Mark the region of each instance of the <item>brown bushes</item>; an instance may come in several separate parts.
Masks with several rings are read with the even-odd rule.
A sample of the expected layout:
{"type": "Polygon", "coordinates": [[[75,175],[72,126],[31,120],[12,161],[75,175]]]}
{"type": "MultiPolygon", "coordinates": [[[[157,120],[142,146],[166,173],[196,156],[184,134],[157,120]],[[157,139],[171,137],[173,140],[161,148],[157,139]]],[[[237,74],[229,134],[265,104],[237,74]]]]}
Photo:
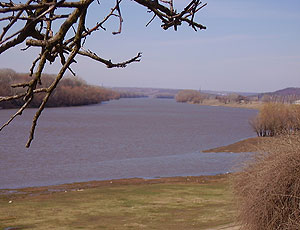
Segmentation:
{"type": "Polygon", "coordinates": [[[250,124],[258,136],[274,136],[279,135],[283,133],[292,133],[300,130],[300,105],[292,105],[277,103],[265,103],[259,113],[255,118],[250,121],[250,124]]]}
{"type": "MultiPolygon", "coordinates": [[[[99,103],[103,101],[107,101],[111,99],[119,99],[121,94],[111,90],[100,87],[88,85],[87,83],[80,79],[75,77],[68,77],[61,80],[54,92],[49,99],[47,105],[48,107],[71,106],[75,106],[93,104],[99,103]]],[[[8,69],[0,70],[0,96],[9,96],[18,93],[22,92],[23,89],[18,88],[18,89],[11,88],[12,84],[28,81],[29,77],[27,74],[20,74],[8,69]]],[[[12,101],[6,102],[0,102],[0,107],[5,108],[12,108],[21,106],[24,102],[20,99],[12,101]]],[[[44,74],[42,79],[42,83],[43,83],[40,87],[48,86],[55,80],[53,75],[44,74]]],[[[36,95],[30,105],[30,107],[38,107],[42,100],[44,94],[42,93],[36,95]]]]}
{"type": "Polygon", "coordinates": [[[298,133],[297,135],[281,136],[274,138],[263,146],[263,153],[257,156],[256,160],[248,165],[244,170],[235,177],[235,182],[234,186],[239,208],[239,220],[242,225],[242,229],[253,230],[273,230],[277,229],[284,230],[295,230],[300,229],[300,137],[298,133]]]}
{"type": "Polygon", "coordinates": [[[248,97],[233,93],[232,93],[228,95],[216,96],[216,99],[220,101],[219,102],[226,104],[234,103],[245,104],[249,103],[250,102],[250,98],[248,98],[248,97]]]}
{"type": "Polygon", "coordinates": [[[186,102],[198,104],[203,102],[207,97],[208,96],[198,91],[194,90],[182,90],[178,92],[175,98],[177,102],[186,102]]]}
{"type": "Polygon", "coordinates": [[[149,97],[145,94],[140,92],[136,92],[122,91],[116,91],[120,94],[120,98],[140,98],[149,97]]]}

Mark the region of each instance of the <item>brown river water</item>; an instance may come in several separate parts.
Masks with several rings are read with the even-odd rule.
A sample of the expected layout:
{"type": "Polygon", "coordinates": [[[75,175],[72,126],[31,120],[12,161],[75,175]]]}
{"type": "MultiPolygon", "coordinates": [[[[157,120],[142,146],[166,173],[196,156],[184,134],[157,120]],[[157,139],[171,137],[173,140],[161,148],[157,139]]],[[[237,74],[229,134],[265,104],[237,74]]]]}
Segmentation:
{"type": "MultiPolygon", "coordinates": [[[[201,150],[229,144],[246,138],[255,136],[248,123],[249,118],[254,117],[258,111],[246,109],[192,105],[179,103],[169,99],[144,99],[123,99],[102,104],[90,106],[59,108],[49,108],[44,111],[39,121],[34,140],[30,148],[26,150],[25,146],[35,109],[29,109],[0,133],[0,189],[61,184],[66,183],[100,180],[138,177],[149,178],[177,176],[211,175],[229,172],[238,168],[252,154],[212,153],[202,153],[201,150]]],[[[0,110],[0,122],[4,124],[15,110],[0,110]]]]}

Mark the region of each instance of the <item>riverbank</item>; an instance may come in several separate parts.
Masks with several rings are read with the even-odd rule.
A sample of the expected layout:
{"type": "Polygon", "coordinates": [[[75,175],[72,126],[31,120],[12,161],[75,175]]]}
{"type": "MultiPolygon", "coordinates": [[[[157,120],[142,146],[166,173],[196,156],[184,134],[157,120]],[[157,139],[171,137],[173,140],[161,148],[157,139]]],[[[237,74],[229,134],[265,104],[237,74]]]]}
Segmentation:
{"type": "MultiPolygon", "coordinates": [[[[225,229],[229,230],[238,229],[234,222],[236,215],[235,203],[230,185],[230,175],[175,177],[151,179],[136,178],[86,182],[49,186],[24,188],[18,189],[0,190],[0,210],[3,214],[0,218],[0,229],[74,229],[78,228],[91,229],[163,229],[204,229],[209,230],[225,229]]],[[[270,138],[262,138],[254,137],[233,144],[203,151],[204,152],[255,152],[263,142],[270,138]]]]}
{"type": "Polygon", "coordinates": [[[79,228],[88,229],[185,229],[212,229],[232,223],[236,215],[232,193],[230,188],[229,175],[220,175],[216,176],[180,177],[151,179],[127,179],[103,181],[98,181],[52,186],[11,190],[0,190],[0,229],[75,229],[79,228]]]}
{"type": "Polygon", "coordinates": [[[250,138],[243,140],[237,142],[226,146],[223,146],[215,148],[205,150],[201,151],[205,153],[210,153],[210,152],[214,153],[227,152],[232,153],[251,152],[258,152],[266,142],[268,142],[272,141],[272,138],[270,137],[253,137],[255,138],[250,138]]]}
{"type": "Polygon", "coordinates": [[[218,100],[214,99],[206,99],[201,103],[198,105],[216,106],[228,107],[237,108],[242,108],[249,109],[260,110],[263,104],[263,102],[257,101],[255,101],[247,103],[239,103],[235,102],[227,103],[228,104],[223,103],[218,100]]]}

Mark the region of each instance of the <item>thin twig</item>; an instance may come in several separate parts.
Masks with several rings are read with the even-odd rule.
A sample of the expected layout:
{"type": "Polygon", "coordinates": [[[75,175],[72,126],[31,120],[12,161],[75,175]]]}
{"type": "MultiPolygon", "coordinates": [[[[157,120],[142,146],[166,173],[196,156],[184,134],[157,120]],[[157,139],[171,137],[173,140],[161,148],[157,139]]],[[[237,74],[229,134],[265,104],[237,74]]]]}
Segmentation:
{"type": "Polygon", "coordinates": [[[3,125],[0,129],[0,131],[2,131],[4,127],[8,126],[18,115],[22,115],[23,112],[30,103],[32,101],[33,97],[33,96],[29,98],[28,99],[18,111],[4,124],[3,125]]]}

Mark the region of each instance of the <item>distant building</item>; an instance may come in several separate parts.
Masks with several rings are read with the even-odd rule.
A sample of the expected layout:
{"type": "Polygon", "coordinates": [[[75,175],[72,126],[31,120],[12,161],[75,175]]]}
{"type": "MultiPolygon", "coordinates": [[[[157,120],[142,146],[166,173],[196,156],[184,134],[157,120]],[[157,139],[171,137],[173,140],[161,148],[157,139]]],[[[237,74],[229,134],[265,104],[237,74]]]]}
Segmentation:
{"type": "Polygon", "coordinates": [[[295,104],[300,105],[300,100],[297,100],[292,103],[295,104]]]}

